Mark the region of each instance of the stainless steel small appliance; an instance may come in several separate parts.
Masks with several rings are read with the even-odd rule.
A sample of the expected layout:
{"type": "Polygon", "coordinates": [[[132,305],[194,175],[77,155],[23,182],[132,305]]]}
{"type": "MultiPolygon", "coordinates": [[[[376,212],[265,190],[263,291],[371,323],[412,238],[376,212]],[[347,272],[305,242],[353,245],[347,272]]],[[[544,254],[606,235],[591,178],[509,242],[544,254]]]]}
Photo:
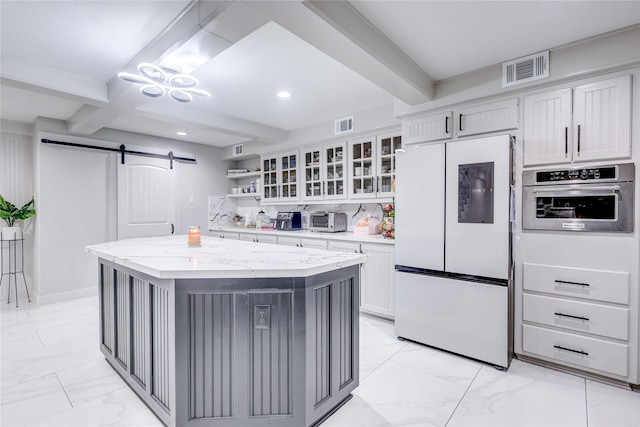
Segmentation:
{"type": "Polygon", "coordinates": [[[347,230],[347,217],[345,213],[329,212],[315,212],[310,214],[310,224],[309,228],[311,231],[328,232],[341,232],[347,230]]]}
{"type": "Polygon", "coordinates": [[[626,163],[602,166],[581,166],[559,169],[530,170],[523,172],[523,229],[534,230],[559,230],[593,232],[632,232],[634,217],[634,185],[635,167],[633,163],[626,163]]]}
{"type": "Polygon", "coordinates": [[[302,227],[301,212],[278,212],[276,218],[275,229],[280,230],[300,230],[302,227]]]}

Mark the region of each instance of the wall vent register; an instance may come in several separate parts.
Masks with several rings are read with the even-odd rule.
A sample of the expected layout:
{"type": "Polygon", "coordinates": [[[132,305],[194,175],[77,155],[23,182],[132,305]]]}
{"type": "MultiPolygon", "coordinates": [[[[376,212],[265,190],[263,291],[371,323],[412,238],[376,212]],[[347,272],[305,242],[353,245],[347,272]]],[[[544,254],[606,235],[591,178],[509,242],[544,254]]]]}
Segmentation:
{"type": "Polygon", "coordinates": [[[549,77],[549,51],[545,51],[511,61],[502,64],[502,87],[506,87],[537,80],[549,77]]]}

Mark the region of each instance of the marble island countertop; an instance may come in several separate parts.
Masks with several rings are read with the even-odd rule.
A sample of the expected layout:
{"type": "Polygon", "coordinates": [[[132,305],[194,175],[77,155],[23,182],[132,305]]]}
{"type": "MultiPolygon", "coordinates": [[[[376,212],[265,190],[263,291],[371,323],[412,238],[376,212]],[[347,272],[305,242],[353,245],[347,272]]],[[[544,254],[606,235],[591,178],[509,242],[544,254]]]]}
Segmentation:
{"type": "Polygon", "coordinates": [[[331,233],[332,232],[315,232],[308,230],[295,230],[291,231],[270,229],[259,229],[248,227],[220,227],[218,228],[210,227],[209,232],[234,232],[252,234],[268,235],[287,236],[305,238],[312,238],[330,240],[337,240],[358,242],[371,243],[376,243],[394,245],[396,240],[389,238],[385,238],[380,234],[371,235],[357,234],[351,231],[331,233]]]}
{"type": "Polygon", "coordinates": [[[250,242],[203,236],[199,247],[188,247],[186,235],[168,236],[128,239],[88,246],[84,249],[89,253],[123,266],[163,279],[222,278],[293,277],[306,277],[325,272],[366,262],[367,256],[363,254],[336,252],[307,248],[302,248],[250,242]]]}

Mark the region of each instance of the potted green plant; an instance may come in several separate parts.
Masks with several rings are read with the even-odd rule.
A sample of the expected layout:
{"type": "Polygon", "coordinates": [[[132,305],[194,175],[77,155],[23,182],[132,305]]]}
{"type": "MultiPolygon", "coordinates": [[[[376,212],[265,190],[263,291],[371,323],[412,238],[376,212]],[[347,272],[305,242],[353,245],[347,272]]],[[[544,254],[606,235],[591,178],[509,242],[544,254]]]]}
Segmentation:
{"type": "Polygon", "coordinates": [[[33,198],[27,203],[20,208],[17,207],[13,204],[5,200],[1,194],[0,196],[0,216],[6,223],[9,227],[3,227],[0,232],[1,234],[2,240],[14,240],[22,238],[22,229],[18,226],[15,225],[17,220],[24,220],[35,215],[35,211],[33,208],[34,200],[33,198]]]}

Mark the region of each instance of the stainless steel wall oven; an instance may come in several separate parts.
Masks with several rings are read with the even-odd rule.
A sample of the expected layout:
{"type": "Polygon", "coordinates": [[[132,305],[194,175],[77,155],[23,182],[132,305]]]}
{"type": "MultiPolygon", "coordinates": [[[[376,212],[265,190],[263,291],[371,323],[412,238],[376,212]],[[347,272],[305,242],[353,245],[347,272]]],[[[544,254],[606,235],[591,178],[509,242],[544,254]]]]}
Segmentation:
{"type": "Polygon", "coordinates": [[[634,185],[635,167],[633,163],[626,163],[604,166],[581,166],[559,169],[529,170],[523,172],[523,230],[555,230],[613,232],[632,232],[634,224],[634,185]]]}

